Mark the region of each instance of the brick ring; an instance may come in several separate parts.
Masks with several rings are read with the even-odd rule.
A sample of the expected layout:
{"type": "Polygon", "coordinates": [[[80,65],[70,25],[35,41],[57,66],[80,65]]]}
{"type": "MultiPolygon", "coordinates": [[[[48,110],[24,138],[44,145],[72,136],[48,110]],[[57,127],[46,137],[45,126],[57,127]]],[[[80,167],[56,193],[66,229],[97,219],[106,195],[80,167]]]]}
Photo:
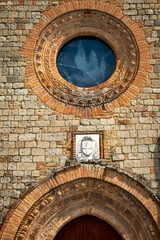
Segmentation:
{"type": "Polygon", "coordinates": [[[44,102],[53,109],[68,114],[74,114],[78,116],[90,117],[96,115],[102,115],[112,111],[116,107],[127,104],[141,89],[146,82],[149,67],[148,60],[148,49],[145,41],[143,32],[136,23],[123,16],[120,9],[104,3],[91,4],[82,2],[77,5],[77,2],[63,4],[59,7],[55,7],[44,14],[40,23],[35,26],[32,32],[26,41],[24,52],[24,56],[28,58],[27,67],[28,84],[40,98],[44,102]],[[70,40],[78,36],[83,36],[85,35],[93,36],[99,38],[106,42],[112,49],[116,57],[117,63],[115,71],[111,77],[105,82],[97,86],[89,88],[81,88],[73,85],[68,82],[59,74],[56,63],[58,53],[62,46],[70,40]]]}

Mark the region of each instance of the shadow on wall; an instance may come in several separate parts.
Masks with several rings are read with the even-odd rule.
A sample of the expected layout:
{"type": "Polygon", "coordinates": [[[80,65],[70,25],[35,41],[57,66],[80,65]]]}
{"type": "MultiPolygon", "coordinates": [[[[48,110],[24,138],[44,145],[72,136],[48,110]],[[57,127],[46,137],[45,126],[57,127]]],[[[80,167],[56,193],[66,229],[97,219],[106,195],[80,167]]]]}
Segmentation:
{"type": "Polygon", "coordinates": [[[157,140],[156,145],[154,151],[154,169],[156,184],[158,189],[157,193],[157,197],[158,197],[160,201],[160,136],[157,140]]]}

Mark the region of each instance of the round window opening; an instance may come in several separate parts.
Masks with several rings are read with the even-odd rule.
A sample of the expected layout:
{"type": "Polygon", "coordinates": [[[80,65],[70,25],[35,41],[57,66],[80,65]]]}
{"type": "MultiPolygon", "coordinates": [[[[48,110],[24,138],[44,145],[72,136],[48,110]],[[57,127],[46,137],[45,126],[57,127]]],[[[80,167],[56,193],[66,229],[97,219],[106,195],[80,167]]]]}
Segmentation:
{"type": "Polygon", "coordinates": [[[58,54],[57,59],[57,67],[60,74],[65,80],[74,85],[78,87],[88,88],[97,86],[103,83],[109,79],[114,72],[116,67],[116,58],[112,50],[105,42],[98,38],[90,36],[84,36],[82,37],[78,37],[73,39],[65,44],[61,49],[58,54]]]}

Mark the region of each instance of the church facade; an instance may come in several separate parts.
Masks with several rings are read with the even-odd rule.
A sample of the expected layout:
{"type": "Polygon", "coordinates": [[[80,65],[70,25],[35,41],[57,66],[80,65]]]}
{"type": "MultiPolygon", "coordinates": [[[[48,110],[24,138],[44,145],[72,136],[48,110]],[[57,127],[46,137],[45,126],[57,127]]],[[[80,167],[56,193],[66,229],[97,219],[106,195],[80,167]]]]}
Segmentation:
{"type": "Polygon", "coordinates": [[[102,0],[50,0],[46,1],[30,0],[22,0],[10,1],[0,0],[0,7],[0,119],[0,161],[1,213],[2,225],[0,239],[5,240],[33,239],[37,240],[70,239],[77,237],[70,232],[76,232],[83,239],[102,239],[101,235],[92,229],[92,225],[98,229],[109,229],[103,234],[108,240],[111,231],[114,239],[135,240],[159,240],[160,234],[160,83],[160,0],[102,0]]]}

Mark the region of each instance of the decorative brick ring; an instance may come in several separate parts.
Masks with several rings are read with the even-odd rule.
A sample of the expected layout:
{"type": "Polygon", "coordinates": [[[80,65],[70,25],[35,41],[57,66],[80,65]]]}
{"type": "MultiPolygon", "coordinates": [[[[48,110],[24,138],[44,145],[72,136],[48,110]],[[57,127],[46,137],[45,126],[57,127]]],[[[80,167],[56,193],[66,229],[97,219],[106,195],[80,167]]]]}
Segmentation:
{"type": "Polygon", "coordinates": [[[56,172],[53,176],[27,191],[13,206],[6,219],[3,225],[0,237],[1,240],[20,240],[24,239],[37,240],[53,240],[62,227],[70,221],[80,216],[88,214],[95,216],[105,221],[115,228],[124,240],[159,240],[160,234],[160,203],[143,185],[125,173],[108,167],[107,168],[89,165],[78,165],[65,168],[56,172]]]}
{"type": "Polygon", "coordinates": [[[43,102],[55,110],[68,114],[74,114],[77,116],[91,117],[97,115],[102,115],[113,110],[116,107],[127,104],[132,98],[140,92],[142,87],[146,84],[149,66],[148,61],[148,50],[143,32],[138,25],[123,15],[119,8],[100,2],[96,3],[93,1],[88,2],[84,1],[80,2],[73,1],[56,7],[44,13],[41,21],[33,29],[26,41],[24,49],[24,55],[27,59],[27,68],[28,84],[43,102]],[[76,37],[86,35],[98,37],[107,43],[114,52],[117,61],[117,65],[114,73],[107,81],[95,87],[89,88],[81,88],[73,85],[66,81],[59,73],[56,64],[57,56],[62,46],[70,40],[76,37]]]}

